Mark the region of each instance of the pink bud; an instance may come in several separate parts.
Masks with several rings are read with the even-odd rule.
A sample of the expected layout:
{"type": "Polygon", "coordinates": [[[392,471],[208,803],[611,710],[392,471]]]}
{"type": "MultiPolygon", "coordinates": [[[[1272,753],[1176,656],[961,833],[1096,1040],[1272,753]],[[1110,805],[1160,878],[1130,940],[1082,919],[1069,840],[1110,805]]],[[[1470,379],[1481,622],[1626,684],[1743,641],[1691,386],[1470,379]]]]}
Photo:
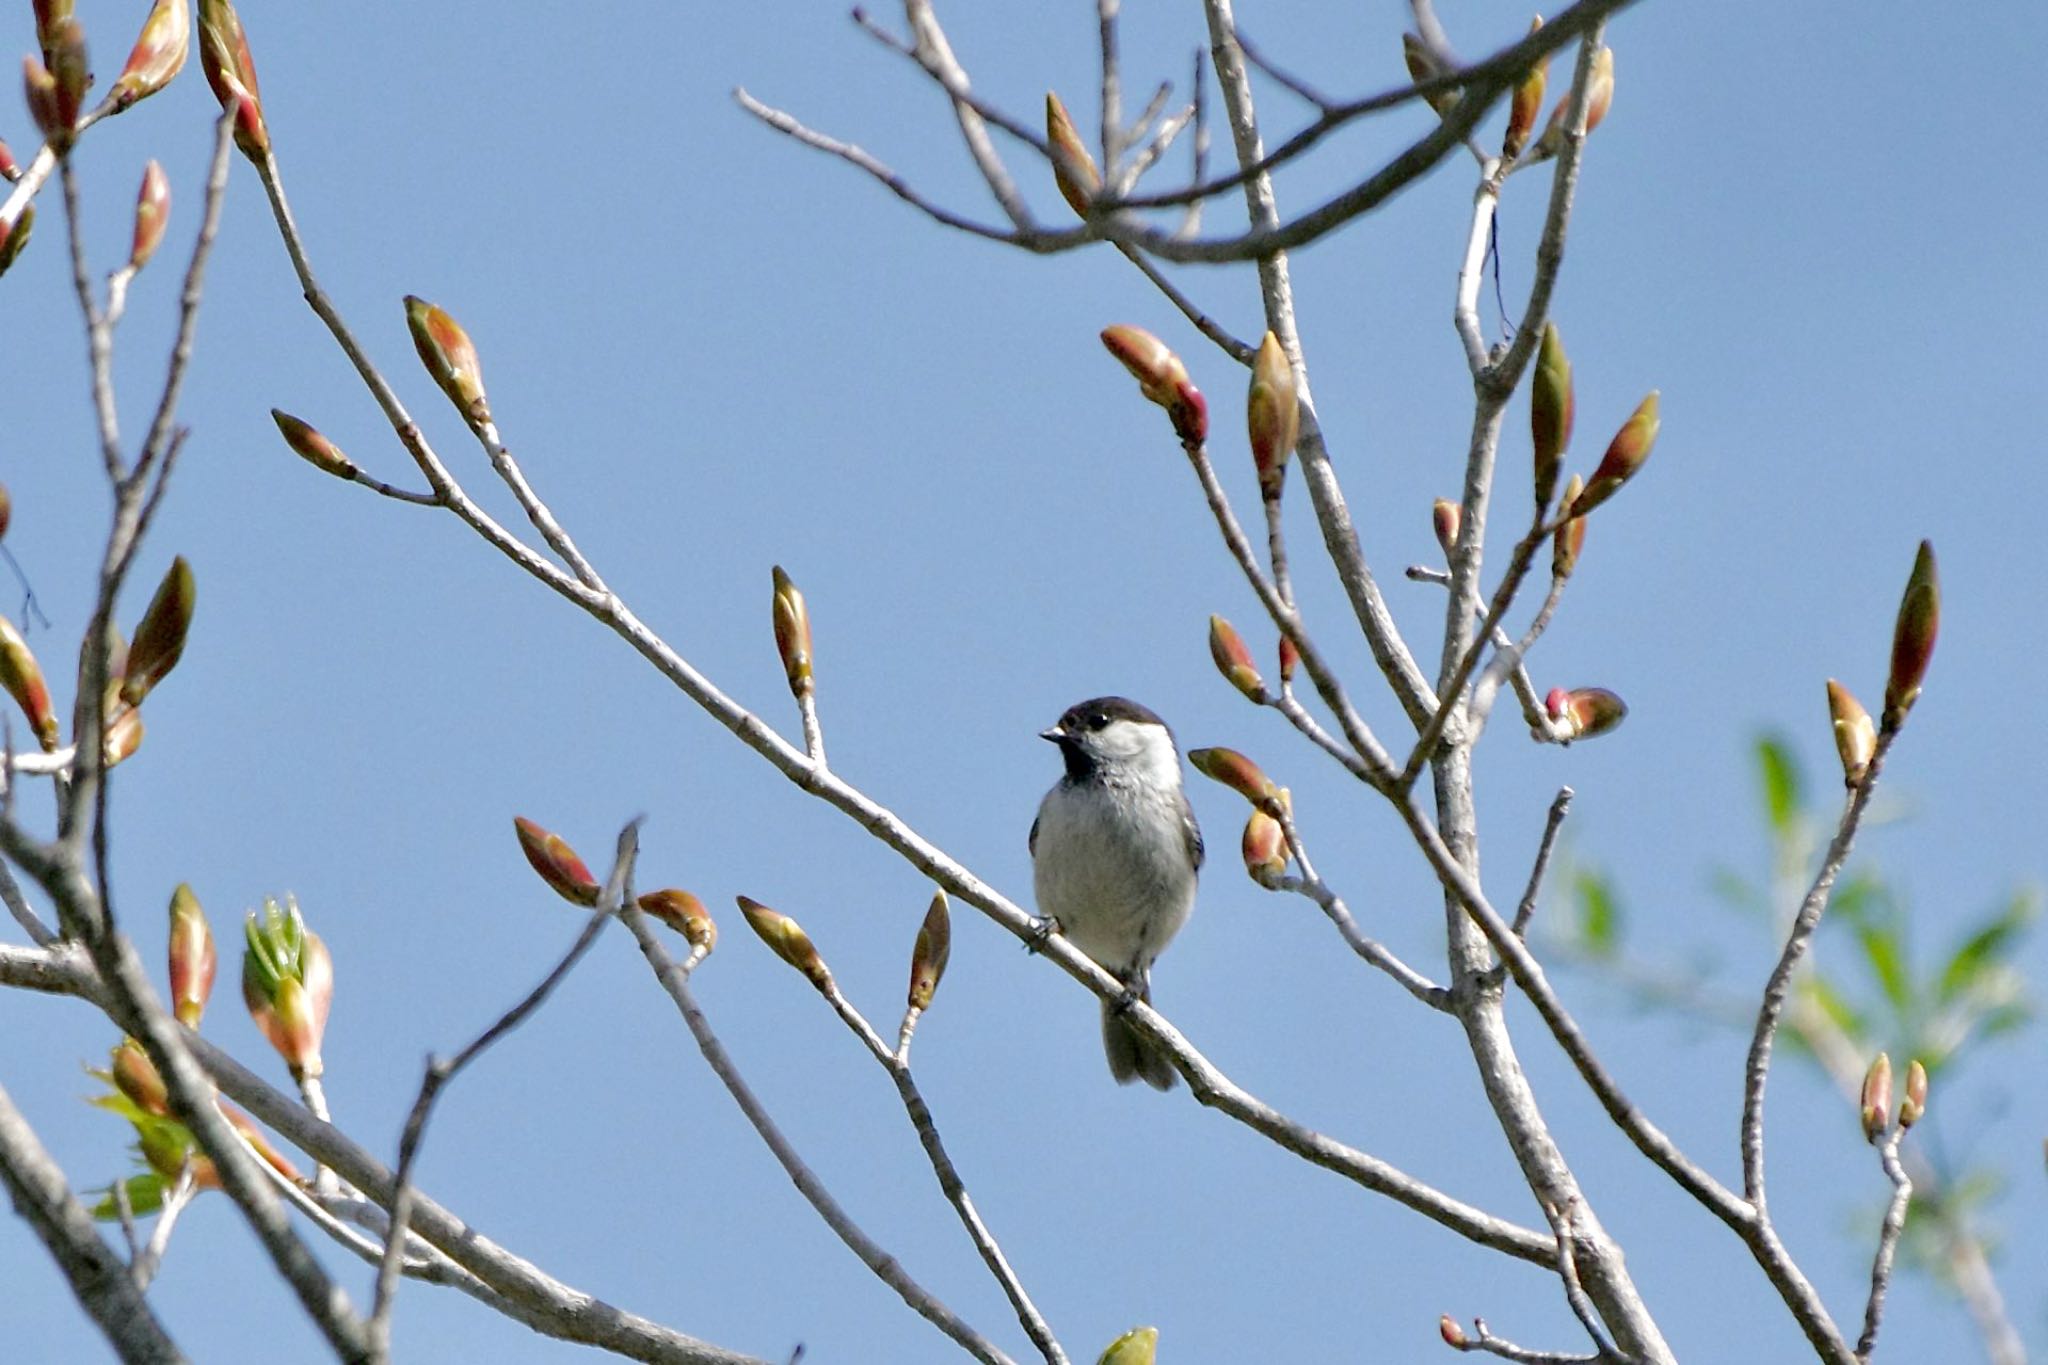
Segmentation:
{"type": "Polygon", "coordinates": [[[515,817],[515,830],[521,849],[534,870],[559,896],[581,906],[595,907],[602,889],[573,848],[557,835],[525,817],[515,817]]]}

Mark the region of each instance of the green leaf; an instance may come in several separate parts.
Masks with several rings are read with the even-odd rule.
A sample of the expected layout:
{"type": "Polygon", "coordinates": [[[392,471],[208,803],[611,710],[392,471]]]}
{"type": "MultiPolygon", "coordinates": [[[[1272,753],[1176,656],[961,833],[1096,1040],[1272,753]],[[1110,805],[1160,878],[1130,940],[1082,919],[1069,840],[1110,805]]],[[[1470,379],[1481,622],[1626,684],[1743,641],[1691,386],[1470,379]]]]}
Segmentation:
{"type": "Polygon", "coordinates": [[[1791,833],[1803,803],[1801,775],[1789,748],[1780,736],[1768,733],[1757,740],[1756,751],[1766,812],[1772,828],[1782,835],[1791,833]]]}
{"type": "Polygon", "coordinates": [[[1867,1022],[1855,1007],[1827,978],[1815,973],[1804,978],[1799,987],[1826,1016],[1834,1026],[1853,1042],[1860,1044],[1866,1041],[1867,1022]]]}
{"type": "Polygon", "coordinates": [[[1580,911],[1579,928],[1584,950],[1596,957],[1611,957],[1618,950],[1622,916],[1619,903],[1606,876],[1594,870],[1582,870],[1577,874],[1575,888],[1580,911]]]}
{"type": "Polygon", "coordinates": [[[2039,907],[2033,892],[2024,891],[2015,895],[2003,910],[1996,913],[1980,928],[1966,938],[1942,971],[1937,987],[1937,999],[1946,1002],[1968,992],[1989,968],[2003,964],[2020,936],[2036,916],[2039,907]]]}
{"type": "Polygon", "coordinates": [[[1857,925],[1857,936],[1872,974],[1887,1002],[1897,1011],[1903,1013],[1908,1009],[1912,994],[1904,959],[1904,949],[1897,925],[1866,922],[1857,925]]]}
{"type": "MultiPolygon", "coordinates": [[[[131,1216],[142,1217],[156,1213],[161,1209],[167,1189],[167,1181],[153,1171],[131,1177],[120,1183],[125,1187],[131,1216]]],[[[120,1213],[114,1194],[114,1187],[110,1185],[90,1210],[93,1217],[100,1221],[118,1221],[120,1213]]]]}

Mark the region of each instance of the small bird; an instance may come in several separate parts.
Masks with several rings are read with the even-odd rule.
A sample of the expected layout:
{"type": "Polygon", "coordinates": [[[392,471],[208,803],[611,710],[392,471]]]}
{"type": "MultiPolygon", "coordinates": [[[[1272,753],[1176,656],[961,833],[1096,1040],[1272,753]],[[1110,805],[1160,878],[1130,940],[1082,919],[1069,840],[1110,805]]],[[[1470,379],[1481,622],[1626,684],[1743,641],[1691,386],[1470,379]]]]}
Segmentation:
{"type": "MultiPolygon", "coordinates": [[[[1066,773],[1043,798],[1029,838],[1038,908],[1077,948],[1125,983],[1137,1000],[1149,1000],[1149,968],[1190,916],[1204,854],[1203,838],[1183,790],[1180,757],[1170,730],[1154,712],[1125,698],[1110,696],[1080,702],[1040,736],[1059,745],[1066,773]]],[[[1103,1038],[1111,1072],[1119,1084],[1141,1079],[1160,1091],[1172,1088],[1177,1077],[1167,1053],[1140,1035],[1112,1001],[1103,1003],[1103,1038]]]]}

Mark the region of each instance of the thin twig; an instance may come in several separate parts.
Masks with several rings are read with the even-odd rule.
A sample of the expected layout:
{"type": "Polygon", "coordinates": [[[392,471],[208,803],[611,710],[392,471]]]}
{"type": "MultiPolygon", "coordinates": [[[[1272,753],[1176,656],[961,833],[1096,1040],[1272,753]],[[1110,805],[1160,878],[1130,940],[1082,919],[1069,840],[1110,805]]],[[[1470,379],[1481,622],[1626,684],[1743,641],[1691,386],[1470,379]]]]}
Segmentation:
{"type": "Polygon", "coordinates": [[[1100,145],[1102,153],[1102,174],[1106,183],[1115,183],[1123,151],[1120,66],[1118,52],[1118,22],[1119,0],[1096,0],[1100,54],[1100,145]]]}
{"type": "Polygon", "coordinates": [[[1278,878],[1271,889],[1296,892],[1317,903],[1358,957],[1389,975],[1418,1001],[1437,1011],[1450,1012],[1450,993],[1409,966],[1388,949],[1362,932],[1340,896],[1318,875],[1310,861],[1291,813],[1283,811],[1280,824],[1289,850],[1300,869],[1300,876],[1278,878]]]}
{"type": "MultiPolygon", "coordinates": [[[[188,1158],[169,1192],[165,1196],[147,1244],[131,1259],[130,1272],[139,1291],[146,1291],[158,1271],[179,1216],[198,1192],[191,1170],[191,1162],[188,1158]]],[[[125,1203],[125,1186],[116,1181],[118,1195],[125,1203]]]]}
{"type": "Polygon", "coordinates": [[[1895,1252],[1904,1228],[1907,1211],[1914,1186],[1900,1159],[1899,1148],[1906,1129],[1895,1123],[1879,1144],[1880,1163],[1893,1188],[1882,1222],[1872,1267],[1870,1288],[1864,1316],[1863,1329],[1856,1348],[1858,1362],[1867,1362],[1874,1351],[1891,1278],[1895,1252]]]}
{"type": "Polygon", "coordinates": [[[516,460],[505,446],[494,421],[484,420],[473,428],[494,470],[514,495],[515,499],[547,543],[585,586],[598,593],[608,592],[607,588],[544,501],[535,493],[516,460]]]}
{"type": "Polygon", "coordinates": [[[1538,899],[1562,824],[1567,815],[1575,793],[1570,786],[1560,788],[1549,808],[1544,829],[1525,892],[1517,908],[1511,928],[1516,937],[1526,939],[1526,931],[1535,911],[1538,899]]]}

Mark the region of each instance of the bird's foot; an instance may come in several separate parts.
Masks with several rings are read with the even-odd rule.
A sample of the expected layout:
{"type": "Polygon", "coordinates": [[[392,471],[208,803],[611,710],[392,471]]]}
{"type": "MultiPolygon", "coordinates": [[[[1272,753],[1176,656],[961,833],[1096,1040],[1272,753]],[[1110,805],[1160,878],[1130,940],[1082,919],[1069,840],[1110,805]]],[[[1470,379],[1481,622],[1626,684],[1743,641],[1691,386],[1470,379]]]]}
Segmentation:
{"type": "Polygon", "coordinates": [[[1039,917],[1024,944],[1025,950],[1034,955],[1042,952],[1052,936],[1064,932],[1060,923],[1054,916],[1039,917]]]}

